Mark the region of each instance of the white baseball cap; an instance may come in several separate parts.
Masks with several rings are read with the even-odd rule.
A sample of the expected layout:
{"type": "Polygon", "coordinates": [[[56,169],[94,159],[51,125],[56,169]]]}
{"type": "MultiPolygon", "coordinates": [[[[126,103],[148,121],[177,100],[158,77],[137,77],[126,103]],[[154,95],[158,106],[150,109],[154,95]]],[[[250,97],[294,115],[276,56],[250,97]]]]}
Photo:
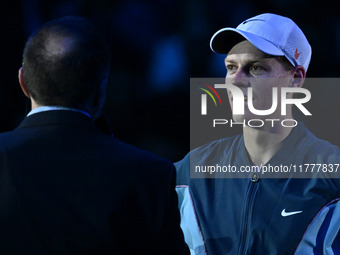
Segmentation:
{"type": "Polygon", "coordinates": [[[244,21],[235,28],[223,28],[216,32],[212,37],[210,41],[210,47],[214,52],[222,54],[227,54],[234,45],[243,40],[246,39],[258,49],[267,54],[275,56],[285,56],[293,66],[301,65],[307,71],[311,58],[311,47],[304,34],[300,28],[289,18],[274,14],[266,13],[248,19],[244,21]]]}

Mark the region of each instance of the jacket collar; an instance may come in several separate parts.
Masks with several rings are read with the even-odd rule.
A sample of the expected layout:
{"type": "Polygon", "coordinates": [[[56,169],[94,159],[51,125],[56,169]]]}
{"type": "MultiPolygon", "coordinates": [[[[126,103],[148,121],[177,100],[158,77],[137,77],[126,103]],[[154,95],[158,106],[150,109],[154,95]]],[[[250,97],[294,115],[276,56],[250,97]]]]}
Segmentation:
{"type": "Polygon", "coordinates": [[[53,125],[61,125],[59,124],[81,126],[96,129],[94,122],[92,119],[82,113],[73,111],[63,110],[53,110],[49,111],[46,111],[33,114],[25,118],[17,128],[19,129],[24,128],[36,126],[53,125]]]}

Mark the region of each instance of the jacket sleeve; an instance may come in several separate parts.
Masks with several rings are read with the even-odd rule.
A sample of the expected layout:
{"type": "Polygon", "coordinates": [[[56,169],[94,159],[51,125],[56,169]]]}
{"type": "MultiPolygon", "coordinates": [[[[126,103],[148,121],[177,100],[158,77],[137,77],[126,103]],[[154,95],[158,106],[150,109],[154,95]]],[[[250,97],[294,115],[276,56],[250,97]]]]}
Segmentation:
{"type": "Polygon", "coordinates": [[[168,192],[168,197],[165,210],[166,214],[165,214],[163,227],[161,232],[161,236],[160,247],[164,247],[160,250],[160,254],[169,255],[184,255],[189,254],[189,251],[186,245],[185,245],[183,233],[180,227],[180,216],[178,208],[178,197],[175,189],[176,181],[176,172],[174,167],[172,164],[172,169],[171,174],[169,179],[168,192]]]}
{"type": "Polygon", "coordinates": [[[181,221],[180,225],[185,237],[185,241],[187,245],[190,250],[190,255],[206,255],[206,253],[203,236],[199,226],[198,219],[193,202],[193,198],[190,191],[190,153],[184,159],[180,161],[175,163],[176,168],[177,172],[176,190],[178,197],[178,207],[180,211],[181,221]]]}
{"type": "Polygon", "coordinates": [[[316,255],[329,255],[340,254],[340,198],[334,200],[323,208],[315,217],[307,229],[294,254],[297,255],[311,254],[316,255]]]}

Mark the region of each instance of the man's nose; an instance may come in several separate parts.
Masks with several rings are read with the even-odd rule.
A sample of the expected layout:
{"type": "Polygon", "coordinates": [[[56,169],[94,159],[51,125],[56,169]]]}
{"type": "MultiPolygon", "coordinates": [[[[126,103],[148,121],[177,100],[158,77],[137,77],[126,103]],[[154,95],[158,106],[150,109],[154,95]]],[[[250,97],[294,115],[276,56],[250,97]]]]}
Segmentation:
{"type": "Polygon", "coordinates": [[[248,87],[249,85],[249,78],[245,72],[244,70],[240,69],[230,77],[229,78],[227,77],[233,86],[234,85],[240,87],[248,87]]]}

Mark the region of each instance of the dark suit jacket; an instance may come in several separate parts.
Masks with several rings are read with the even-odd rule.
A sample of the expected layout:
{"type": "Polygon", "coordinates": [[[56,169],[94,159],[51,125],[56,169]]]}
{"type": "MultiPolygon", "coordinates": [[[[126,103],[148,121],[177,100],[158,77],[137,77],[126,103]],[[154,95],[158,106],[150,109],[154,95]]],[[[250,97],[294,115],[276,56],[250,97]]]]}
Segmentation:
{"type": "Polygon", "coordinates": [[[38,113],[26,118],[16,130],[0,134],[0,254],[145,254],[182,254],[184,245],[183,236],[179,226],[179,213],[177,207],[177,196],[175,192],[175,170],[171,163],[156,156],[126,144],[110,136],[103,134],[96,128],[91,119],[81,113],[61,110],[38,113]]]}

